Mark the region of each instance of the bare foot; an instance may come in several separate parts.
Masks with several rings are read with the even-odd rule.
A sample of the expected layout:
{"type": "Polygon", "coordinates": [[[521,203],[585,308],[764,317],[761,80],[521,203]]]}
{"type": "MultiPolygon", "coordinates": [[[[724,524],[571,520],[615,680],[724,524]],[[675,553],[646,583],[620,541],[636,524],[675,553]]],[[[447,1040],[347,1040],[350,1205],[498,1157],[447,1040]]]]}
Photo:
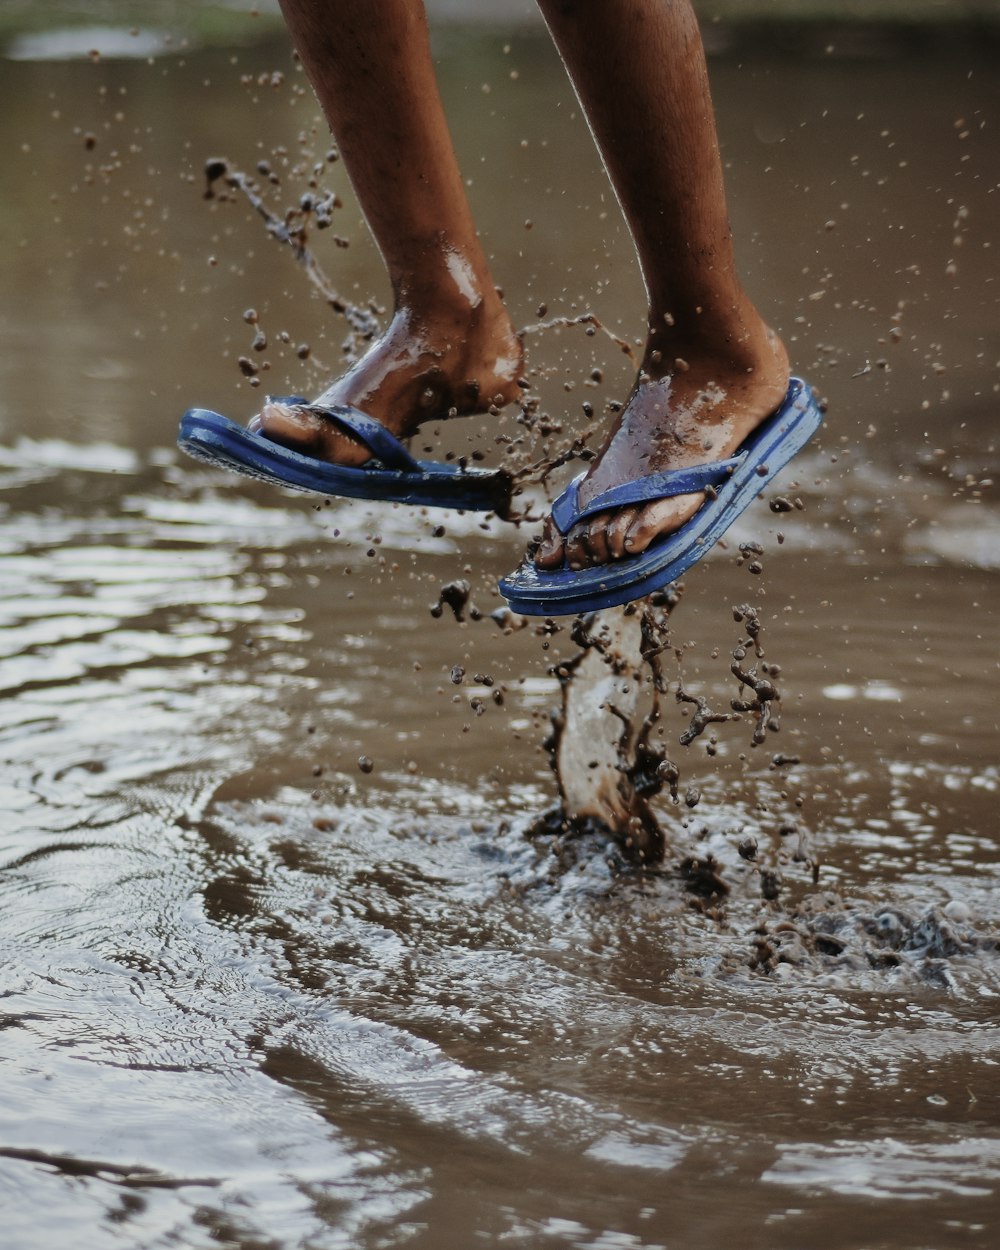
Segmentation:
{"type": "MultiPolygon", "coordinates": [[[[425,421],[486,412],[514,400],[521,393],[516,383],[523,370],[523,347],[501,302],[496,297],[430,311],[399,308],[386,330],[357,363],[314,402],[317,407],[351,404],[373,417],[401,439],[411,435],[425,421]]],[[[304,407],[268,402],[248,428],[293,449],[333,463],[356,467],[370,458],[371,452],[320,414],[304,407]]]]}
{"type": "MultiPolygon", "coordinates": [[[[664,360],[661,351],[649,348],[634,388],[579,488],[581,506],[608,488],[662,471],[725,459],[732,455],[753,429],[779,406],[787,391],[790,365],[782,341],[760,322],[758,331],[739,345],[738,354],[729,349],[721,353],[700,352],[664,360]]],[[[703,504],[706,496],[702,491],[595,515],[578,524],[564,537],[549,516],[534,562],[542,569],[560,568],[564,562],[575,569],[606,563],[642,552],[659,535],[679,529],[703,504]]]]}

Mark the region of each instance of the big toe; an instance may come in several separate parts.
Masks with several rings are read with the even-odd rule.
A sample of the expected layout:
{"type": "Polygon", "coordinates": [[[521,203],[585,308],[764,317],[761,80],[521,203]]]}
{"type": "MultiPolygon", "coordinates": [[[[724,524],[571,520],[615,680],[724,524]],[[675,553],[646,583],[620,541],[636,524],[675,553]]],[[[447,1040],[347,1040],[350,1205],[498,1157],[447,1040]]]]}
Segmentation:
{"type": "Polygon", "coordinates": [[[293,406],[277,402],[266,403],[258,416],[252,419],[248,426],[251,432],[259,433],[292,450],[337,464],[352,466],[360,465],[370,458],[371,452],[356,441],[337,429],[321,414],[300,406],[293,406]]]}
{"type": "Polygon", "coordinates": [[[294,450],[307,451],[315,450],[320,440],[320,431],[318,427],[318,418],[299,407],[293,407],[285,404],[269,402],[264,405],[260,413],[249,422],[248,429],[254,433],[259,433],[294,450]]]}
{"type": "Polygon", "coordinates": [[[563,561],[565,545],[563,538],[551,516],[546,519],[541,541],[534,557],[534,561],[537,567],[548,569],[559,567],[563,561]]]}

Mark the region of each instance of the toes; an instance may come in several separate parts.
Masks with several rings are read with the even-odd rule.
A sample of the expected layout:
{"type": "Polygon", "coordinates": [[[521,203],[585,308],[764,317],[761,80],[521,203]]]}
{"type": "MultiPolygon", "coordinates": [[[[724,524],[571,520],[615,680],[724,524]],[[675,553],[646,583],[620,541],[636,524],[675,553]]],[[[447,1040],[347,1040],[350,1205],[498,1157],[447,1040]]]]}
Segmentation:
{"type": "Polygon", "coordinates": [[[703,496],[692,494],[655,502],[642,508],[625,508],[613,513],[602,513],[572,528],[564,539],[550,517],[546,520],[542,539],[534,558],[537,567],[549,569],[560,567],[564,561],[572,569],[577,570],[611,562],[645,551],[657,536],[678,529],[703,503],[703,496]]]}
{"type": "Polygon", "coordinates": [[[250,422],[248,427],[251,432],[259,433],[294,450],[311,451],[317,447],[320,437],[317,418],[299,409],[276,403],[268,403],[262,408],[261,413],[250,422]]]}
{"type": "Polygon", "coordinates": [[[546,521],[541,542],[534,556],[535,565],[542,568],[560,568],[564,560],[571,569],[581,569],[594,564],[607,562],[610,557],[607,546],[606,535],[607,513],[602,517],[595,517],[591,522],[575,526],[564,539],[550,516],[546,521]]]}
{"type": "Polygon", "coordinates": [[[574,527],[570,532],[566,540],[566,556],[570,567],[576,569],[609,563],[612,558],[608,546],[608,527],[612,514],[603,512],[574,527]]]}
{"type": "Polygon", "coordinates": [[[260,434],[292,450],[334,463],[349,466],[358,466],[370,458],[371,452],[358,441],[341,431],[320,414],[304,407],[271,402],[264,405],[259,415],[247,425],[251,432],[260,434]]]}
{"type": "Polygon", "coordinates": [[[587,526],[584,542],[589,554],[591,564],[604,564],[609,562],[611,558],[608,541],[608,528],[612,515],[604,512],[593,517],[587,526]]]}
{"type": "Polygon", "coordinates": [[[534,558],[535,565],[542,568],[553,568],[561,565],[564,554],[564,540],[552,518],[548,517],[545,522],[542,539],[534,558]]]}
{"type": "Polygon", "coordinates": [[[636,554],[644,551],[657,536],[677,530],[697,509],[703,500],[702,495],[685,495],[652,503],[641,509],[630,525],[625,538],[625,549],[627,553],[636,554]]]}
{"type": "Polygon", "coordinates": [[[616,560],[624,558],[628,554],[625,546],[625,542],[628,531],[637,516],[637,510],[633,508],[623,508],[613,515],[607,527],[607,545],[610,557],[616,560]]]}
{"type": "Polygon", "coordinates": [[[588,567],[591,562],[589,547],[587,541],[587,527],[578,524],[570,531],[565,540],[566,560],[571,569],[576,570],[588,567]]]}
{"type": "Polygon", "coordinates": [[[564,561],[572,569],[579,569],[612,562],[629,554],[626,544],[626,537],[634,521],[643,514],[639,510],[631,508],[614,513],[601,513],[574,527],[563,538],[551,517],[546,519],[541,542],[534,556],[534,562],[538,567],[550,569],[560,567],[564,561]]]}

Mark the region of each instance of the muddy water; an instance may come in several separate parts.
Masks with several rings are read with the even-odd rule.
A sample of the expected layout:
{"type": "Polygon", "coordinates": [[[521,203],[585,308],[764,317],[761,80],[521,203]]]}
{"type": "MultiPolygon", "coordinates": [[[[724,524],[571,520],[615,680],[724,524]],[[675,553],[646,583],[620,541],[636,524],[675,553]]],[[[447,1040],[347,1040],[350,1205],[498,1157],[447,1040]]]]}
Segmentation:
{"type": "MultiPolygon", "coordinates": [[[[749,282],[832,407],[824,438],[773,489],[806,507],[772,514],[763,502],[687,581],[664,671],[713,709],[729,706],[735,605],[755,604],[783,693],[781,731],[754,749],[749,720],[714,725],[685,749],[683,707],[665,699],[662,742],[681,772],[677,801],[655,800],[669,842],[662,868],[638,871],[604,841],[536,828],[557,795],[541,744],[560,691],[549,667],[576,651],[569,639],[429,614],[442,584],[464,576],[485,617],[524,536],[476,518],[304,501],[181,463],[171,448],[177,413],[192,401],[249,414],[257,398],[236,363],[252,353],[251,305],[269,338],[265,389],[307,391],[338,358],[344,333],[243,205],[200,200],[205,156],[280,164],[314,120],[282,45],[133,60],[7,61],[0,77],[6,170],[0,407],[2,772],[0,1185],[7,1246],[362,1247],[991,1247],[1000,1217],[1000,1147],[996,651],[1000,518],[996,500],[998,99],[992,59],[967,49],[937,56],[785,59],[738,49],[713,61],[737,233],[749,282]],[[737,558],[747,540],[764,546],[759,575],[737,558]]],[[[620,333],[639,333],[639,286],[623,232],[570,96],[544,44],[448,34],[439,45],[446,92],[483,231],[519,322],[592,308],[620,333]]],[[[619,396],[628,372],[609,340],[573,329],[533,345],[542,404],[583,427],[582,406],[619,396]]],[[[386,294],[337,168],[328,176],[345,200],[322,259],[352,299],[386,294]]]]}

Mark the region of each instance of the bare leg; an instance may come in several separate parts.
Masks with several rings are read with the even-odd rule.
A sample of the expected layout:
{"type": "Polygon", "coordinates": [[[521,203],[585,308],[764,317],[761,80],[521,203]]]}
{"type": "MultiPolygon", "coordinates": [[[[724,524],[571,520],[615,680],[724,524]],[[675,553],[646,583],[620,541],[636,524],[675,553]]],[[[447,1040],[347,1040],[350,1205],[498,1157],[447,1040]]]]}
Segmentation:
{"type": "MultiPolygon", "coordinates": [[[[280,0],[291,34],[339,145],[351,180],[388,269],[396,305],[387,331],[346,375],[334,382],[321,398],[325,404],[352,403],[400,435],[410,434],[422,421],[457,413],[481,412],[515,398],[522,365],[522,348],[495,287],[471,217],[444,116],[430,54],[423,5],[416,0],[280,0]]],[[[346,464],[359,464],[370,454],[319,417],[269,403],[254,424],[272,438],[319,457],[346,464]]]]}
{"type": "MultiPolygon", "coordinates": [[[[767,328],[737,280],[720,161],[702,42],[689,0],[538,0],[581,100],[634,238],[649,299],[648,336],[638,380],[579,491],[583,503],[606,488],[658,471],[728,457],[756,425],[778,406],[787,388],[788,364],[783,345],[767,328]]],[[[644,550],[657,535],[678,528],[702,505],[705,496],[697,494],[596,516],[575,528],[564,541],[550,519],[535,561],[542,567],[558,567],[565,556],[572,568],[601,563],[644,550]]]]}

